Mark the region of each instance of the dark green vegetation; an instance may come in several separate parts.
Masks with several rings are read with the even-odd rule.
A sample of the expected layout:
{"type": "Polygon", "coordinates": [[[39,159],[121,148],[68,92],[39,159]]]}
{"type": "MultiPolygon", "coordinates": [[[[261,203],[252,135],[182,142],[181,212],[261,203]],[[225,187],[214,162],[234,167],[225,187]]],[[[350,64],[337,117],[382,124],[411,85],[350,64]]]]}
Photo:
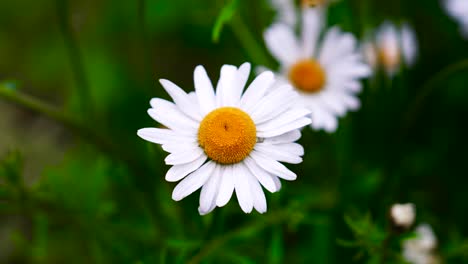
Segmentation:
{"type": "Polygon", "coordinates": [[[165,181],[164,153],[159,146],[147,143],[136,136],[137,129],[156,125],[146,113],[151,97],[168,98],[156,79],[167,78],[188,90],[193,90],[192,76],[194,67],[203,63],[212,79],[217,79],[221,64],[240,64],[246,61],[275,67],[261,39],[263,29],[270,24],[273,13],[265,1],[239,1],[215,27],[217,17],[230,1],[143,0],[133,1],[0,0],[0,263],[215,263],[352,263],[387,263],[399,261],[399,237],[388,238],[388,207],[395,202],[414,202],[417,208],[417,222],[430,222],[439,238],[438,253],[449,263],[466,263],[468,256],[467,152],[468,146],[468,44],[458,33],[456,23],[445,15],[436,0],[389,1],[367,0],[344,0],[331,7],[328,21],[360,36],[386,19],[410,21],[415,27],[420,43],[420,59],[413,69],[404,71],[391,82],[381,74],[367,82],[361,97],[362,109],[340,120],[339,130],[332,135],[305,129],[300,143],[307,149],[303,164],[289,167],[298,174],[298,180],[284,183],[280,193],[267,195],[269,209],[265,215],[243,213],[234,199],[226,206],[204,217],[198,216],[198,193],[176,203],[170,199],[174,184],[165,181]]]}

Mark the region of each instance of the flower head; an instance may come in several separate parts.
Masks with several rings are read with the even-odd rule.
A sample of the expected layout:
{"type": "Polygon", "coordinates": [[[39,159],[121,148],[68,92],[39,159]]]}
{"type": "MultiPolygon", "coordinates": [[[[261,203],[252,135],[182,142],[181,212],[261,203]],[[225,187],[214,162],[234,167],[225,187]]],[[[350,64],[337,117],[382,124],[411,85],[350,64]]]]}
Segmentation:
{"type": "Polygon", "coordinates": [[[410,203],[406,203],[408,204],[395,204],[392,206],[390,210],[390,214],[392,221],[395,225],[396,226],[405,228],[409,228],[414,222],[416,215],[415,208],[414,204],[410,203]]]}
{"type": "Polygon", "coordinates": [[[377,31],[375,35],[375,39],[369,38],[362,45],[363,52],[367,62],[375,69],[380,65],[390,77],[393,77],[401,67],[403,63],[408,66],[411,66],[415,63],[418,52],[418,46],[416,36],[413,29],[407,24],[403,24],[400,29],[390,22],[385,22],[377,31]]]}
{"type": "Polygon", "coordinates": [[[464,0],[442,0],[443,4],[449,15],[455,19],[459,22],[461,27],[461,31],[464,37],[468,38],[468,1],[464,0]]]}
{"type": "Polygon", "coordinates": [[[315,8],[302,8],[302,18],[301,35],[297,37],[293,26],[280,22],[276,22],[265,31],[264,37],[267,48],[280,64],[278,83],[290,83],[300,93],[299,104],[311,111],[312,128],[318,130],[322,129],[331,132],[335,131],[338,125],[337,118],[345,115],[347,111],[360,108],[360,103],[356,95],[362,88],[359,79],[369,76],[371,72],[370,68],[363,61],[362,56],[359,52],[356,39],[352,34],[342,32],[337,26],[326,31],[323,40],[319,40],[324,24],[325,8],[321,6],[315,8]]]}
{"type": "Polygon", "coordinates": [[[238,67],[225,64],[221,69],[221,74],[215,90],[203,66],[196,67],[194,74],[195,91],[188,94],[167,79],[159,81],[175,103],[158,98],[151,99],[151,108],[147,111],[152,118],[168,129],[152,128],[143,128],[138,131],[139,137],[154,143],[161,144],[163,149],[170,153],[165,160],[166,164],[172,165],[166,175],[166,180],[172,182],[180,181],[172,193],[172,198],[177,201],[182,199],[201,188],[199,212],[204,215],[210,212],[217,206],[221,207],[227,204],[234,192],[243,211],[249,213],[254,208],[261,213],[266,212],[267,207],[264,193],[261,186],[271,192],[276,192],[282,187],[279,178],[287,180],[295,180],[297,175],[279,162],[296,164],[302,162],[303,147],[295,142],[301,135],[299,129],[311,123],[308,117],[309,110],[297,107],[295,102],[299,95],[288,85],[281,85],[272,92],[270,88],[275,82],[273,73],[265,72],[260,75],[244,90],[250,71],[250,64],[246,63],[238,67]]]}
{"type": "Polygon", "coordinates": [[[408,239],[403,242],[403,255],[404,259],[411,263],[418,264],[436,264],[440,262],[437,257],[434,253],[434,251],[437,246],[437,239],[430,225],[426,224],[420,224],[416,229],[416,237],[408,239]]]}

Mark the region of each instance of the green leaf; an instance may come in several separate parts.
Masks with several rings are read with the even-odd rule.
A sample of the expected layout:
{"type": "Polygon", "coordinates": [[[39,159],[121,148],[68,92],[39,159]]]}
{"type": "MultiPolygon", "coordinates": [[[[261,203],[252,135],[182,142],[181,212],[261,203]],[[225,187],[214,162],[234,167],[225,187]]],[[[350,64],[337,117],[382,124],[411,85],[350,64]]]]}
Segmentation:
{"type": "Polygon", "coordinates": [[[219,41],[219,38],[222,30],[225,24],[229,22],[233,17],[235,13],[238,6],[238,0],[232,0],[230,3],[223,7],[220,14],[217,18],[212,32],[212,41],[216,43],[219,41]]]}

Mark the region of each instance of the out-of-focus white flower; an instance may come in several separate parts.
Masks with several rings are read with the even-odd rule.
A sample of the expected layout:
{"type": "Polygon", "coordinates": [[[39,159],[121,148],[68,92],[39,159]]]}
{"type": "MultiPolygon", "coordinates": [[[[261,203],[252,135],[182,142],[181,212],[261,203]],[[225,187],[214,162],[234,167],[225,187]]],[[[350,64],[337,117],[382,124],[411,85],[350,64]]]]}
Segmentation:
{"type": "Polygon", "coordinates": [[[378,29],[375,34],[375,38],[369,37],[366,39],[362,45],[362,51],[366,60],[374,69],[374,70],[381,66],[390,77],[394,76],[403,64],[411,66],[415,63],[418,53],[418,42],[414,31],[411,26],[407,24],[403,24],[401,28],[397,28],[393,23],[388,22],[384,22],[378,29]]]}
{"type": "Polygon", "coordinates": [[[267,209],[266,199],[261,185],[270,192],[276,192],[282,187],[279,178],[287,180],[295,180],[297,175],[279,162],[295,164],[302,162],[303,147],[295,142],[301,135],[299,129],[311,123],[307,115],[311,112],[306,109],[297,107],[296,101],[299,96],[289,84],[275,88],[274,94],[270,91],[275,79],[272,72],[265,72],[258,76],[244,91],[250,72],[250,63],[245,63],[238,68],[231,65],[224,65],[221,69],[220,77],[215,90],[204,68],[198,65],[194,72],[194,80],[195,92],[188,94],[175,84],[167,80],[159,81],[175,103],[155,97],[150,101],[151,107],[147,112],[152,118],[167,128],[145,128],[138,130],[137,134],[145,140],[162,145],[162,149],[170,153],[165,160],[166,164],[172,165],[166,175],[166,180],[172,182],[180,181],[172,193],[173,200],[178,201],[201,188],[199,207],[199,213],[203,215],[211,212],[214,208],[226,205],[235,191],[240,207],[244,212],[249,213],[254,209],[263,214],[267,209]]]}
{"type": "Polygon", "coordinates": [[[408,204],[394,204],[391,208],[390,212],[391,218],[393,222],[396,226],[407,228],[409,228],[414,222],[416,215],[415,208],[414,204],[410,203],[406,203],[408,204]]]}
{"type": "Polygon", "coordinates": [[[447,11],[450,16],[457,20],[461,27],[461,31],[464,37],[468,38],[468,1],[466,0],[441,0],[443,1],[443,5],[447,11]]]}
{"type": "Polygon", "coordinates": [[[415,229],[416,237],[408,239],[403,242],[403,255],[404,259],[413,264],[434,264],[439,263],[439,258],[433,253],[437,246],[437,239],[430,225],[426,224],[421,224],[415,229]]]}
{"type": "Polygon", "coordinates": [[[343,116],[350,110],[357,110],[360,106],[360,102],[356,95],[363,88],[360,79],[371,75],[371,68],[363,62],[362,54],[359,52],[356,38],[350,33],[342,32],[337,26],[326,31],[322,42],[318,39],[324,27],[325,8],[321,7],[316,8],[302,8],[302,21],[301,34],[298,38],[295,33],[295,28],[284,23],[275,23],[266,30],[264,34],[266,45],[273,57],[277,59],[280,64],[278,75],[279,83],[291,83],[300,94],[299,104],[311,111],[312,128],[318,130],[322,129],[328,132],[333,132],[337,129],[338,123],[337,118],[343,116]]]}

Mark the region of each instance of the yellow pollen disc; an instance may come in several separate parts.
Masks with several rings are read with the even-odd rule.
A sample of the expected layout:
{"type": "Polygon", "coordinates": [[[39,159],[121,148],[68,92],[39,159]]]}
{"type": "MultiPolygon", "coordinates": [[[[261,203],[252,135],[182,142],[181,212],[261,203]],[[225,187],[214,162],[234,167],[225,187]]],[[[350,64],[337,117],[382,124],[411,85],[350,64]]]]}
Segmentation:
{"type": "Polygon", "coordinates": [[[304,92],[308,93],[312,93],[319,92],[324,87],[326,80],[326,75],[320,64],[314,60],[302,60],[292,66],[289,72],[289,78],[292,84],[298,89],[304,92]]]}
{"type": "Polygon", "coordinates": [[[214,161],[223,164],[230,164],[237,163],[245,159],[253,149],[256,142],[256,127],[253,121],[248,114],[237,108],[231,107],[223,107],[212,111],[201,121],[198,133],[198,140],[200,145],[204,150],[207,156],[214,161]]]}
{"type": "Polygon", "coordinates": [[[397,52],[391,52],[384,48],[382,48],[378,53],[378,57],[382,65],[387,68],[392,69],[396,68],[399,66],[400,62],[400,54],[397,52]]]}

